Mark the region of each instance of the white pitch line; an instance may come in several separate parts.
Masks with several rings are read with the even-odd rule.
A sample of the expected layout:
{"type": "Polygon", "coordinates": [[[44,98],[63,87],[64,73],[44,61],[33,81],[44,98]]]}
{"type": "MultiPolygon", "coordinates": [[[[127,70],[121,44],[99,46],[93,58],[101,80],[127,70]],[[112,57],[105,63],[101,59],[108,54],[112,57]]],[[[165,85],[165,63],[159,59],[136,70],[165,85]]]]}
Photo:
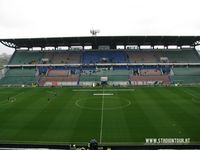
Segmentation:
{"type": "Polygon", "coordinates": [[[199,98],[199,97],[185,90],[184,91],[185,93],[193,97],[198,98],[199,98]]]}
{"type": "Polygon", "coordinates": [[[20,95],[24,94],[24,92],[22,92],[20,93],[15,95],[10,98],[13,98],[14,96],[14,98],[20,95]]]}
{"type": "Polygon", "coordinates": [[[100,89],[98,90],[92,89],[76,89],[78,90],[74,90],[72,91],[79,92],[92,92],[105,91],[110,91],[108,92],[117,91],[135,91],[135,89],[102,89],[104,90],[100,89]]]}
{"type": "Polygon", "coordinates": [[[57,92],[49,91],[45,91],[50,94],[55,94],[57,92]]]}
{"type": "MultiPolygon", "coordinates": [[[[15,98],[16,100],[16,97],[21,95],[25,93],[23,92],[21,92],[11,97],[8,98],[15,98]]],[[[0,101],[0,103],[3,103],[5,104],[2,105],[8,104],[10,103],[6,103],[3,102],[6,102],[7,99],[3,99],[5,100],[0,101]]]]}
{"type": "Polygon", "coordinates": [[[200,103],[199,98],[199,97],[193,94],[188,91],[184,90],[185,93],[191,96],[192,96],[192,102],[200,104],[198,103],[200,103]],[[197,99],[197,100],[196,101],[196,99],[197,99]]]}
{"type": "Polygon", "coordinates": [[[23,144],[27,143],[30,144],[34,143],[35,144],[39,143],[40,145],[40,143],[45,144],[43,143],[50,144],[70,144],[74,143],[75,144],[85,144],[89,142],[78,142],[70,141],[72,142],[66,141],[59,141],[61,142],[57,141],[40,141],[42,140],[38,141],[36,140],[34,141],[30,140],[24,141],[10,140],[0,140],[0,142],[10,142],[19,144],[23,144]]]}
{"type": "Polygon", "coordinates": [[[102,109],[101,114],[101,122],[100,135],[100,145],[102,142],[102,138],[103,124],[103,116],[104,110],[103,112],[104,106],[104,89],[103,89],[102,102],[102,107],[101,111],[102,109]]]}
{"type": "Polygon", "coordinates": [[[95,93],[92,95],[97,96],[111,96],[115,94],[112,93],[104,93],[106,94],[100,93],[95,93]]]}
{"type": "MultiPolygon", "coordinates": [[[[34,140],[36,141],[32,140],[21,141],[15,140],[0,140],[0,142],[10,142],[20,144],[27,144],[25,143],[31,144],[29,143],[34,144],[32,143],[37,144],[38,142],[38,144],[42,143],[42,144],[46,143],[47,144],[86,144],[89,142],[87,141],[83,142],[73,141],[43,141],[39,140],[41,141],[34,140]]],[[[135,144],[133,145],[138,144],[142,144],[139,142],[104,142],[100,144],[106,144],[117,145],[121,145],[119,144],[123,145],[123,144],[125,145],[130,144],[132,145],[135,144]]]]}

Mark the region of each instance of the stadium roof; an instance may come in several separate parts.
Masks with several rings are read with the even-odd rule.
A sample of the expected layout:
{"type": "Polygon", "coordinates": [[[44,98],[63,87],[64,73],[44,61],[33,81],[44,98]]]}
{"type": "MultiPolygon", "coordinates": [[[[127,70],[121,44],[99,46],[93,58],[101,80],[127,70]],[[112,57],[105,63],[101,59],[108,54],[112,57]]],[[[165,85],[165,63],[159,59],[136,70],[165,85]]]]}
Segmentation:
{"type": "Polygon", "coordinates": [[[200,36],[91,36],[89,37],[66,37],[46,38],[31,38],[11,39],[0,39],[0,42],[5,45],[9,47],[16,48],[25,47],[29,48],[36,47],[48,47],[69,46],[87,46],[89,45],[96,49],[99,45],[109,45],[111,49],[115,49],[117,45],[139,45],[137,46],[144,45],[149,45],[153,46],[158,45],[165,45],[163,46],[175,45],[179,46],[188,45],[193,46],[200,45],[200,36]]]}

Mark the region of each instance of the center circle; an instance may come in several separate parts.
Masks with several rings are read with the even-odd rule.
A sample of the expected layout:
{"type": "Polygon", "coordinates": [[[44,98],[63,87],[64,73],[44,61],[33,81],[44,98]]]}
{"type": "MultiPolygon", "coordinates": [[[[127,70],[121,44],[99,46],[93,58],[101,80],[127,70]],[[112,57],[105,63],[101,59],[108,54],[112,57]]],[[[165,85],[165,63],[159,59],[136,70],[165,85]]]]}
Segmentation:
{"type": "MultiPolygon", "coordinates": [[[[109,110],[122,109],[127,107],[131,105],[131,101],[127,99],[122,99],[115,97],[106,97],[104,100],[104,105],[103,110],[109,110]]],[[[92,98],[80,99],[76,100],[75,105],[80,108],[82,109],[95,110],[102,110],[102,98],[99,98],[101,97],[95,99],[93,96],[92,98]]]]}

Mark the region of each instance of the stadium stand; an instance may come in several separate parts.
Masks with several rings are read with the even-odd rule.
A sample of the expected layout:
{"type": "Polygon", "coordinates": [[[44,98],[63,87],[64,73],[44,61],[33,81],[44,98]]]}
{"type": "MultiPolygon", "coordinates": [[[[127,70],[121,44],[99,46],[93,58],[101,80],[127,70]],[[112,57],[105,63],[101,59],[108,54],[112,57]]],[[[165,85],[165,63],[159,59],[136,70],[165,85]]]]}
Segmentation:
{"type": "Polygon", "coordinates": [[[161,75],[162,74],[160,70],[158,69],[140,69],[140,70],[139,74],[144,76],[145,75],[161,75]]]}
{"type": "Polygon", "coordinates": [[[161,59],[162,57],[167,58],[168,62],[175,63],[195,63],[200,62],[199,54],[193,49],[173,49],[171,50],[140,50],[128,51],[127,54],[130,62],[133,63],[156,63],[161,62],[161,59]]]}
{"type": "Polygon", "coordinates": [[[40,71],[40,78],[38,82],[40,86],[73,86],[78,85],[79,78],[79,74],[75,71],[73,70],[69,70],[65,68],[62,67],[58,68],[51,67],[49,68],[41,68],[40,71]]]}
{"type": "Polygon", "coordinates": [[[68,51],[70,52],[63,51],[65,52],[61,51],[57,51],[59,52],[53,52],[53,58],[50,59],[49,57],[50,61],[51,59],[51,63],[56,64],[64,64],[62,63],[66,64],[73,63],[71,64],[76,63],[80,63],[81,57],[81,53],[79,52],[74,52],[68,51]]]}
{"type": "Polygon", "coordinates": [[[106,77],[107,79],[107,83],[113,85],[127,85],[128,83],[128,79],[130,71],[128,70],[122,70],[124,71],[118,70],[112,70],[102,69],[98,69],[100,70],[97,70],[93,71],[95,70],[89,71],[90,70],[84,71],[82,71],[80,78],[80,84],[83,85],[87,85],[91,84],[95,82],[101,82],[101,77],[106,77]]]}
{"type": "Polygon", "coordinates": [[[200,75],[200,68],[196,67],[175,67],[171,70],[173,70],[174,75],[200,75]]]}
{"type": "Polygon", "coordinates": [[[11,59],[10,64],[43,64],[41,63],[60,64],[76,63],[80,63],[81,57],[81,53],[79,52],[75,52],[57,51],[16,51],[11,59]]]}
{"type": "Polygon", "coordinates": [[[196,67],[175,67],[171,70],[173,71],[173,75],[171,77],[172,81],[175,83],[189,84],[200,83],[200,68],[196,67]]]}
{"type": "Polygon", "coordinates": [[[9,62],[6,66],[0,80],[0,84],[27,84],[36,83],[41,86],[66,86],[89,85],[105,83],[109,85],[137,85],[162,84],[179,83],[186,84],[195,83],[200,83],[199,76],[200,78],[200,57],[194,46],[195,39],[200,40],[200,37],[164,37],[166,36],[158,37],[145,36],[137,37],[130,37],[95,37],[95,41],[92,37],[57,38],[53,39],[19,39],[15,40],[11,39],[7,39],[2,42],[7,46],[12,46],[16,49],[9,62]],[[118,44],[125,46],[135,44],[140,48],[129,49],[116,49],[118,44]],[[86,46],[91,44],[92,50],[78,49],[75,50],[70,47],[74,46],[86,46]],[[150,44],[152,48],[146,49],[140,49],[142,44],[150,44]],[[156,44],[162,44],[164,48],[162,49],[154,49],[156,44]],[[59,46],[68,46],[69,49],[60,51],[59,46]],[[168,46],[177,44],[177,49],[169,49],[168,46]],[[55,47],[55,50],[46,50],[45,46],[55,47]],[[35,47],[40,47],[42,50],[31,50],[35,47]],[[106,47],[109,49],[99,49],[99,47],[106,47]],[[183,48],[182,45],[186,45],[190,48],[183,48]],[[28,50],[20,50],[25,47],[28,50]],[[109,46],[103,46],[100,44],[107,45],[109,46]],[[174,43],[174,41],[178,41],[178,43],[174,43]]]}
{"type": "Polygon", "coordinates": [[[170,77],[167,75],[162,75],[158,76],[130,76],[130,80],[132,85],[147,85],[162,84],[170,84],[171,82],[170,77]]]}
{"type": "Polygon", "coordinates": [[[29,85],[33,83],[36,83],[37,82],[36,73],[36,69],[34,68],[25,68],[27,69],[23,68],[25,69],[19,68],[11,68],[13,69],[9,69],[5,75],[5,77],[0,80],[0,84],[11,84],[15,85],[20,84],[29,84],[29,85]]]}
{"type": "Polygon", "coordinates": [[[162,56],[161,52],[150,50],[136,50],[132,51],[128,51],[127,53],[129,60],[129,62],[134,63],[155,63],[160,61],[160,57],[162,56]]]}
{"type": "Polygon", "coordinates": [[[15,51],[15,52],[12,57],[10,61],[10,64],[36,64],[40,63],[43,56],[43,53],[39,51],[15,51]]]}
{"type": "Polygon", "coordinates": [[[77,76],[56,76],[54,77],[41,77],[39,80],[39,85],[42,86],[76,86],[78,83],[79,77],[77,76]]]}
{"type": "Polygon", "coordinates": [[[190,76],[192,75],[188,76],[184,75],[182,76],[171,76],[171,80],[172,79],[174,83],[187,84],[199,84],[200,82],[200,75],[198,76],[190,76]]]}
{"type": "Polygon", "coordinates": [[[84,64],[97,63],[123,63],[127,62],[127,56],[125,52],[123,51],[115,51],[102,50],[98,51],[87,51],[83,53],[83,62],[84,64]]]}
{"type": "Polygon", "coordinates": [[[200,62],[200,59],[198,53],[193,49],[185,49],[181,50],[168,50],[164,52],[164,56],[167,57],[168,57],[169,61],[169,62],[174,63],[195,63],[200,62]]]}
{"type": "Polygon", "coordinates": [[[70,75],[70,71],[68,70],[49,70],[48,72],[48,76],[66,76],[70,75]]]}

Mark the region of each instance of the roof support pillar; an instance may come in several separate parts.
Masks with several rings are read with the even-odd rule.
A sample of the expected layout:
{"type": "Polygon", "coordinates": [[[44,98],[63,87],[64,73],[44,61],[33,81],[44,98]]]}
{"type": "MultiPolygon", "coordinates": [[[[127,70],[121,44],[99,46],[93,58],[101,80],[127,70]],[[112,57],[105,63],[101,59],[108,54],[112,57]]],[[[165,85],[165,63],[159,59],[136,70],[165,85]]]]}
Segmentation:
{"type": "Polygon", "coordinates": [[[98,49],[98,45],[92,45],[92,49],[98,49]]]}
{"type": "Polygon", "coordinates": [[[116,49],[116,45],[111,45],[110,48],[112,49],[116,49]]]}

